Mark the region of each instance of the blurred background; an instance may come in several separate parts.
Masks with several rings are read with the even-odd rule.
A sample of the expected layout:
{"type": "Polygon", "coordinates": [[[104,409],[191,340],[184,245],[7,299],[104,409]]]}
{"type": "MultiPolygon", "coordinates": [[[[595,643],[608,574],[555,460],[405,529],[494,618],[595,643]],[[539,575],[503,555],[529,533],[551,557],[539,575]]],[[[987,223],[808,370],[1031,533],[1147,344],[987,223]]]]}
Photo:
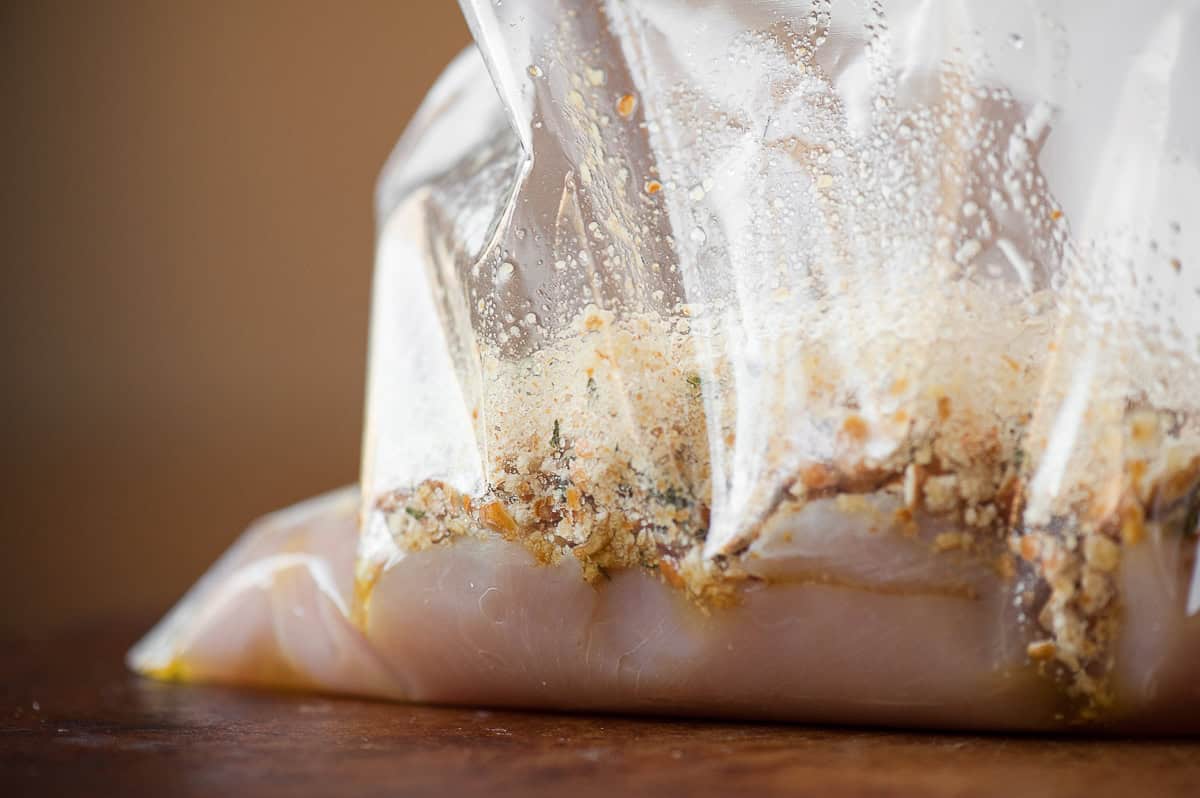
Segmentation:
{"type": "Polygon", "coordinates": [[[0,633],[41,633],[92,617],[135,614],[150,621],[177,599],[256,515],[356,480],[365,372],[367,316],[374,233],[372,191],[378,171],[430,83],[470,38],[454,0],[148,0],[0,3],[0,148],[7,164],[2,202],[4,289],[0,294],[0,340],[4,385],[0,395],[0,633]]]}

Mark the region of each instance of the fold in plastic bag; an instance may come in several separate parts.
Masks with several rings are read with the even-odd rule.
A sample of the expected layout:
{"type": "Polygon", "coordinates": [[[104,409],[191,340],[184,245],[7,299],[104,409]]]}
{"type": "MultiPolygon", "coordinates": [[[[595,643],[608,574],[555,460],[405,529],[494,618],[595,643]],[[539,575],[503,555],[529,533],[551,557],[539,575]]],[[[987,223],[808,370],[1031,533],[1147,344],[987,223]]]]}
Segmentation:
{"type": "Polygon", "coordinates": [[[1197,527],[1200,502],[1200,109],[1196,100],[1200,3],[1153,0],[1133,10],[1085,3],[660,1],[462,2],[477,43],[445,71],[392,156],[381,180],[368,409],[360,501],[340,493],[262,521],[129,657],[145,673],[199,680],[297,685],[421,701],[958,727],[1195,729],[1200,716],[1197,527]]]}

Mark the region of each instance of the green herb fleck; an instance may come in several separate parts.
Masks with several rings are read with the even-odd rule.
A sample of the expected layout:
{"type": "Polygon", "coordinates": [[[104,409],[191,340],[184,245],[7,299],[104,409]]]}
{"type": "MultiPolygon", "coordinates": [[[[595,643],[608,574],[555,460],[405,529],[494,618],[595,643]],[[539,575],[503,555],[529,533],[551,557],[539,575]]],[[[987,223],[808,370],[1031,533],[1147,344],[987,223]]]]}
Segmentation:
{"type": "Polygon", "coordinates": [[[692,503],[690,499],[685,493],[675,486],[671,485],[664,491],[653,491],[652,496],[659,501],[677,509],[682,509],[690,507],[692,503]]]}
{"type": "Polygon", "coordinates": [[[1182,532],[1184,536],[1193,535],[1193,536],[1200,535],[1200,493],[1193,495],[1188,505],[1183,527],[1182,532]]]}
{"type": "Polygon", "coordinates": [[[700,390],[702,385],[702,380],[700,374],[692,373],[686,376],[687,381],[695,390],[700,390]]]}
{"type": "Polygon", "coordinates": [[[595,399],[598,395],[598,387],[594,377],[589,377],[587,383],[587,393],[590,399],[595,399]]]}
{"type": "Polygon", "coordinates": [[[405,506],[405,512],[412,517],[417,520],[421,520],[426,515],[425,511],[411,507],[405,506]]]}
{"type": "Polygon", "coordinates": [[[557,419],[554,420],[552,435],[550,439],[550,443],[553,449],[561,449],[561,438],[560,421],[557,419]]]}

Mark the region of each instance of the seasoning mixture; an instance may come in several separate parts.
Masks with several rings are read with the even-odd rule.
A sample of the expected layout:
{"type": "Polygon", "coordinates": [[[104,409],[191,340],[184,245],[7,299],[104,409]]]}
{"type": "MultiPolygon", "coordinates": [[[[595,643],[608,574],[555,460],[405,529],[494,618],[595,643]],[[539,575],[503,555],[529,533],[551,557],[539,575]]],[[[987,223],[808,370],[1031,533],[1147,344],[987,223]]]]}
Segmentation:
{"type": "MultiPolygon", "coordinates": [[[[1108,676],[1121,613],[1117,573],[1124,547],[1146,544],[1149,536],[1193,534],[1200,505],[1200,437],[1194,420],[1149,406],[1093,407],[1088,415],[1117,414],[1104,422],[1108,433],[1088,451],[1051,500],[1037,491],[1052,441],[1031,422],[1031,408],[1059,401],[1046,390],[1047,374],[1066,353],[1062,331],[1007,303],[990,302],[988,288],[964,283],[930,294],[905,322],[853,336],[835,314],[806,320],[777,336],[779,402],[773,422],[774,438],[747,444],[764,455],[754,466],[761,493],[744,506],[762,508],[726,527],[714,547],[714,457],[735,462],[739,446],[736,426],[708,427],[705,418],[723,418],[718,408],[736,405],[737,380],[730,362],[710,359],[722,343],[704,338],[698,317],[624,319],[590,306],[558,342],[522,359],[486,357],[484,401],[474,414],[486,440],[488,487],[479,495],[465,495],[437,479],[378,497],[398,546],[409,551],[450,543],[459,536],[498,537],[522,543],[544,564],[575,557],[588,581],[601,582],[616,568],[643,568],[692,597],[703,613],[737,603],[737,585],[766,578],[755,565],[766,537],[789,537],[805,524],[802,513],[816,502],[832,499],[841,515],[861,515],[874,535],[907,537],[924,544],[931,560],[956,553],[1006,585],[1029,636],[1029,663],[1061,683],[1087,717],[1113,702],[1108,676]],[[923,329],[925,345],[913,352],[909,333],[923,329]],[[989,345],[967,329],[987,329],[989,345]],[[938,332],[923,327],[936,318],[938,332]]],[[[854,584],[854,580],[825,568],[803,578],[854,584]]]]}

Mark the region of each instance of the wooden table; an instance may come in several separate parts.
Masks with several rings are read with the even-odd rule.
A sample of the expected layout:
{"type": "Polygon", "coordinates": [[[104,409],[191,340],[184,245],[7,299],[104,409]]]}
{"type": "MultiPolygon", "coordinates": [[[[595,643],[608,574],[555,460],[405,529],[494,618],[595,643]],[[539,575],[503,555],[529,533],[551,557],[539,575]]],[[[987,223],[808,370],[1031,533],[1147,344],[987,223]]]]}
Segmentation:
{"type": "Polygon", "coordinates": [[[1091,740],[905,733],[770,725],[574,716],[409,706],[338,698],[158,684],[126,673],[120,656],[144,624],[104,623],[42,640],[6,641],[0,651],[0,795],[306,796],[311,795],[564,795],[568,796],[683,795],[693,798],[747,794],[833,796],[1081,795],[1200,796],[1200,743],[1187,740],[1091,740]]]}

